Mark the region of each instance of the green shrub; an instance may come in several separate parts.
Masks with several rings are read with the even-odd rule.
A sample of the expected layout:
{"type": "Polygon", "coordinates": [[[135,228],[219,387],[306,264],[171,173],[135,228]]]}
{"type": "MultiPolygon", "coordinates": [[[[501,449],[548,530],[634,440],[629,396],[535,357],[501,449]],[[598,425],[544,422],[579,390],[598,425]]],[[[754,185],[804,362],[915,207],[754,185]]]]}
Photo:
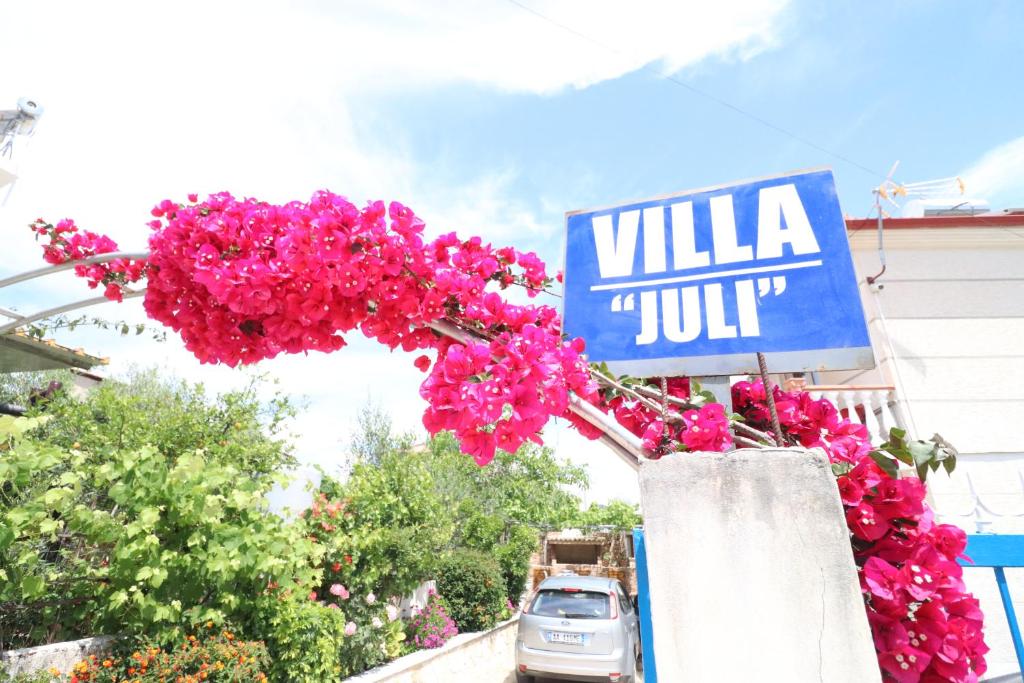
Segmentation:
{"type": "Polygon", "coordinates": [[[322,598],[331,584],[341,583],[354,595],[364,596],[372,592],[384,600],[406,596],[433,573],[437,558],[452,536],[451,517],[434,491],[434,483],[422,457],[400,453],[388,453],[378,458],[377,465],[356,464],[345,483],[324,475],[310,508],[303,513],[308,536],[317,540],[324,548],[323,578],[319,591],[322,598]]]}
{"type": "Polygon", "coordinates": [[[101,456],[76,448],[64,450],[27,433],[39,428],[40,419],[0,417],[0,494],[0,604],[6,612],[0,623],[0,641],[6,647],[38,644],[47,638],[120,632],[143,635],[161,642],[176,640],[200,622],[243,623],[250,619],[254,600],[272,582],[286,589],[297,579],[309,586],[317,572],[311,565],[320,551],[298,526],[266,512],[266,495],[271,483],[251,478],[201,450],[169,456],[151,446],[101,456]]]}
{"type": "Polygon", "coordinates": [[[506,585],[499,566],[495,559],[481,552],[460,549],[454,551],[440,562],[437,578],[438,591],[450,607],[450,614],[461,632],[479,631],[492,627],[502,615],[506,604],[506,585]]]}
{"type": "Polygon", "coordinates": [[[25,672],[16,674],[10,674],[4,665],[0,664],[0,683],[51,683],[54,677],[48,672],[44,670],[29,673],[25,672]]]}
{"type": "Polygon", "coordinates": [[[497,546],[492,550],[500,568],[505,586],[506,597],[510,603],[518,604],[526,585],[529,574],[530,559],[538,544],[538,534],[534,529],[524,526],[512,526],[509,531],[509,539],[504,543],[497,546]]]}
{"type": "Polygon", "coordinates": [[[324,681],[338,680],[348,674],[342,655],[346,617],[340,609],[333,609],[308,599],[294,598],[281,601],[272,598],[266,600],[260,609],[263,614],[262,623],[255,627],[266,643],[272,658],[271,677],[273,681],[290,681],[296,683],[320,683],[324,681]]]}

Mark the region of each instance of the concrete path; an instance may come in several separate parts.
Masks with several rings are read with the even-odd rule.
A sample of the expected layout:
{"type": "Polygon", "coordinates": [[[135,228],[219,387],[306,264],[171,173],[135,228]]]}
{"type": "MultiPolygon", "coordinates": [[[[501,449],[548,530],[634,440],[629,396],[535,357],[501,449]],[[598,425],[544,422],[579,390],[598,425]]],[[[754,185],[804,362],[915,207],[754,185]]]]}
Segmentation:
{"type": "MultiPolygon", "coordinates": [[[[536,678],[534,683],[574,683],[564,679],[554,678],[536,678]]],[[[643,673],[638,671],[638,676],[635,683],[643,683],[643,673]]]]}

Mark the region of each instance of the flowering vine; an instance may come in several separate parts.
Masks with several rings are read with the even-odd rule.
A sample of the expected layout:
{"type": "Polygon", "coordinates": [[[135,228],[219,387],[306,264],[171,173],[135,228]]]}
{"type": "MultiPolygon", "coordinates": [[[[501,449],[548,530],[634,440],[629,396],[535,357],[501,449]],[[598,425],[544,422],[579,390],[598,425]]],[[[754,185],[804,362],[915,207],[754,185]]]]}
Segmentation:
{"type": "MultiPolygon", "coordinates": [[[[986,671],[983,617],[977,600],[965,589],[957,559],[963,556],[967,541],[966,533],[956,526],[935,523],[933,514],[925,502],[925,485],[917,477],[896,478],[876,461],[880,453],[872,447],[866,427],[844,418],[828,400],[815,400],[807,393],[784,393],[776,387],[773,393],[785,434],[803,447],[824,449],[832,463],[845,513],[879,663],[886,680],[907,683],[918,681],[974,682],[986,671]]],[[[733,387],[734,407],[753,425],[767,428],[769,421],[765,386],[760,382],[741,382],[733,387]]]]}
{"type": "MultiPolygon", "coordinates": [[[[104,284],[106,297],[119,301],[126,286],[146,276],[145,308],[149,316],[174,329],[202,363],[248,364],[283,353],[337,350],[345,346],[345,333],[357,330],[394,350],[420,351],[413,364],[428,374],[419,391],[428,404],[422,422],[430,434],[449,429],[480,466],[490,462],[497,448],[513,452],[526,440],[540,441],[539,432],[551,417],[564,417],[588,438],[598,438],[604,431],[569,408],[573,395],[610,417],[640,440],[651,458],[683,450],[722,451],[750,439],[732,434],[726,409],[692,388],[686,378],[668,378],[663,391],[640,380],[618,380],[587,364],[582,339],[562,339],[560,317],[550,305],[509,303],[496,291],[518,284],[532,297],[553,283],[537,254],[484,244],[479,237],[461,240],[453,232],[426,242],[421,220],[400,203],[372,202],[361,209],[339,196],[322,190],[307,201],[275,205],[222,193],[180,204],[165,200],[152,210],[150,255],[145,261],[123,259],[74,269],[94,287],[104,284]],[[445,324],[460,334],[442,334],[445,324]]],[[[841,494],[880,666],[888,681],[976,681],[985,670],[982,618],[977,602],[965,589],[956,559],[963,554],[967,536],[954,526],[936,524],[924,501],[924,486],[918,478],[900,478],[871,445],[865,428],[842,417],[828,401],[774,390],[785,437],[802,446],[822,448],[829,455],[841,494]]],[[[53,225],[39,219],[31,228],[49,240],[43,255],[52,264],[117,251],[110,238],[79,230],[70,219],[53,225]]],[[[758,382],[736,385],[733,398],[745,435],[760,435],[769,425],[765,387],[758,382]]]]}

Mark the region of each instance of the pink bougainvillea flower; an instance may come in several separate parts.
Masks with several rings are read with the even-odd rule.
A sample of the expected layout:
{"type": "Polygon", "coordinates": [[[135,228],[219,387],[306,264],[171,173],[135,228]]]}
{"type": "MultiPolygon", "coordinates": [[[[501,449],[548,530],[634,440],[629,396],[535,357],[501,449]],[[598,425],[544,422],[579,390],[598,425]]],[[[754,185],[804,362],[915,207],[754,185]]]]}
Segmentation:
{"type": "Polygon", "coordinates": [[[887,600],[894,600],[906,585],[898,569],[881,559],[874,557],[868,559],[863,570],[863,576],[868,590],[871,594],[887,600]]]}
{"type": "Polygon", "coordinates": [[[687,426],[682,432],[681,439],[690,451],[725,451],[732,442],[727,415],[723,405],[714,403],[703,406],[698,410],[684,411],[683,418],[687,426]]]}
{"type": "Polygon", "coordinates": [[[647,424],[642,434],[642,438],[644,447],[652,451],[658,451],[662,448],[665,429],[664,423],[659,419],[655,419],[647,424]]]}

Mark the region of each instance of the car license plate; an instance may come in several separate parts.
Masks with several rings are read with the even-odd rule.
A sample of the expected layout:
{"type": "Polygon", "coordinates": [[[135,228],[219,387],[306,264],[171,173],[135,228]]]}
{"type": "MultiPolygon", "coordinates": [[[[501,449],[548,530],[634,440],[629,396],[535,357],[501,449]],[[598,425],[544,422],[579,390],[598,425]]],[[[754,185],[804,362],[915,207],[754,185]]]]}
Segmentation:
{"type": "Polygon", "coordinates": [[[579,633],[552,631],[550,634],[550,642],[575,645],[583,645],[583,634],[579,633]]]}

